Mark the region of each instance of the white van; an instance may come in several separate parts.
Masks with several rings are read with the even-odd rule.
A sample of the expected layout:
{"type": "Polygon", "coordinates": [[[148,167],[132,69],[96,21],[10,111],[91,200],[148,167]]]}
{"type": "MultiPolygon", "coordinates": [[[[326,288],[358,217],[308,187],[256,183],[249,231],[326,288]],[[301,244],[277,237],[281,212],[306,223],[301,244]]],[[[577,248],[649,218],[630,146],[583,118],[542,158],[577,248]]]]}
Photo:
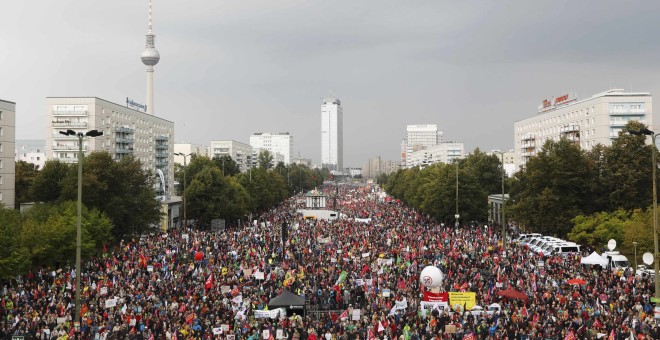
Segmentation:
{"type": "Polygon", "coordinates": [[[572,254],[580,253],[580,245],[577,244],[572,242],[562,242],[560,243],[556,243],[552,244],[550,250],[549,248],[549,253],[553,255],[559,255],[566,256],[572,254]]]}
{"type": "Polygon", "coordinates": [[[615,271],[624,270],[630,267],[630,264],[626,256],[621,255],[619,251],[610,251],[602,253],[602,257],[608,261],[607,265],[603,265],[603,268],[608,269],[615,271]]]}

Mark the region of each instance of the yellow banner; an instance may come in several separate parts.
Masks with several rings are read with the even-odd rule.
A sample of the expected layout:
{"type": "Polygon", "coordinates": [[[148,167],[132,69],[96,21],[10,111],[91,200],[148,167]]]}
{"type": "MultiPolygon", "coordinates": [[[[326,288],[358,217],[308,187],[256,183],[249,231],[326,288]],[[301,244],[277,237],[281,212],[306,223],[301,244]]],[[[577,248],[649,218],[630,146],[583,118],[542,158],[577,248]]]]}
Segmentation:
{"type": "Polygon", "coordinates": [[[464,310],[471,310],[476,303],[476,292],[449,292],[449,303],[452,309],[457,310],[457,309],[464,310]]]}

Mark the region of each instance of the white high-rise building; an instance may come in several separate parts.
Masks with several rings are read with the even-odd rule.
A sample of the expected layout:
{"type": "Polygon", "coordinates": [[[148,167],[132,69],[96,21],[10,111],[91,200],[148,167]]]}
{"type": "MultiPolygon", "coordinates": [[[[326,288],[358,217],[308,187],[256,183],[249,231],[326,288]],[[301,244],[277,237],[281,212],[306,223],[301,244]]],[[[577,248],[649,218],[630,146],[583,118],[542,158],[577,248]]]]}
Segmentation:
{"type": "Polygon", "coordinates": [[[46,125],[46,139],[45,150],[47,159],[55,159],[69,163],[78,163],[78,137],[59,134],[60,131],[71,130],[84,133],[91,130],[103,131],[103,135],[95,138],[83,137],[83,152],[87,155],[92,152],[104,150],[110,153],[115,160],[120,160],[125,156],[131,154],[141,162],[145,170],[151,171],[154,175],[158,175],[158,170],[162,171],[165,182],[165,188],[159,186],[158,190],[160,195],[170,193],[174,179],[173,152],[174,123],[159,117],[98,98],[94,97],[51,97],[47,100],[46,125]]]}
{"type": "Polygon", "coordinates": [[[293,154],[293,137],[288,132],[278,133],[263,133],[255,133],[250,136],[250,146],[253,148],[252,153],[254,154],[256,149],[269,151],[275,158],[275,154],[280,154],[284,158],[281,158],[285,165],[290,165],[293,154]]]}
{"type": "Polygon", "coordinates": [[[236,162],[239,167],[241,172],[245,172],[252,166],[252,157],[253,149],[251,145],[231,140],[210,141],[210,158],[225,156],[230,156],[234,162],[236,162]]]}
{"type": "Polygon", "coordinates": [[[16,103],[0,99],[0,207],[4,205],[4,207],[13,209],[15,205],[15,155],[13,154],[15,149],[15,111],[16,103]]]}
{"type": "Polygon", "coordinates": [[[415,125],[407,125],[406,132],[406,137],[401,144],[401,166],[404,168],[409,168],[415,166],[409,164],[408,159],[413,152],[423,150],[428,147],[434,146],[443,142],[443,134],[442,130],[439,130],[437,124],[417,124],[415,125]]]}
{"type": "Polygon", "coordinates": [[[141,54],[142,63],[147,66],[147,106],[146,110],[149,115],[154,115],[153,83],[153,78],[154,66],[159,62],[160,56],[159,52],[155,47],[155,35],[152,30],[152,2],[149,0],[148,21],[148,32],[146,36],[146,42],[145,49],[141,54]]]}
{"type": "Polygon", "coordinates": [[[582,100],[578,100],[575,94],[567,93],[554,98],[544,100],[540,106],[535,116],[514,123],[515,159],[517,170],[524,169],[528,160],[539,152],[547,140],[559,140],[563,137],[568,139],[585,150],[589,150],[598,144],[610,146],[619,133],[630,120],[637,120],[653,129],[652,112],[652,95],[647,92],[626,92],[622,89],[612,89],[582,100]]]}
{"type": "Polygon", "coordinates": [[[322,155],[321,159],[323,168],[327,168],[330,170],[343,171],[343,111],[340,100],[333,96],[328,98],[324,98],[321,108],[322,113],[321,118],[321,133],[322,155]]]}
{"type": "Polygon", "coordinates": [[[15,147],[15,161],[22,161],[34,164],[38,170],[44,169],[45,161],[45,140],[16,140],[15,147]]]}

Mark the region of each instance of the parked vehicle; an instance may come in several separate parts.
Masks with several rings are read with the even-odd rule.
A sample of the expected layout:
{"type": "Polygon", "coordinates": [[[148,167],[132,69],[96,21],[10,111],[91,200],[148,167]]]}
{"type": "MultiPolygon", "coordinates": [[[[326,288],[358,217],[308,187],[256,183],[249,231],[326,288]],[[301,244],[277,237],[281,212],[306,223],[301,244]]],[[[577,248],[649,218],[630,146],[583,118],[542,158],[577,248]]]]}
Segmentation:
{"type": "Polygon", "coordinates": [[[604,265],[603,268],[612,270],[613,271],[625,270],[631,266],[626,256],[621,255],[619,251],[607,251],[609,252],[604,252],[601,256],[608,261],[607,265],[604,265]]]}
{"type": "Polygon", "coordinates": [[[636,267],[638,267],[635,274],[640,277],[644,278],[645,277],[650,277],[654,279],[655,277],[655,272],[654,268],[650,268],[643,264],[636,267]]]}

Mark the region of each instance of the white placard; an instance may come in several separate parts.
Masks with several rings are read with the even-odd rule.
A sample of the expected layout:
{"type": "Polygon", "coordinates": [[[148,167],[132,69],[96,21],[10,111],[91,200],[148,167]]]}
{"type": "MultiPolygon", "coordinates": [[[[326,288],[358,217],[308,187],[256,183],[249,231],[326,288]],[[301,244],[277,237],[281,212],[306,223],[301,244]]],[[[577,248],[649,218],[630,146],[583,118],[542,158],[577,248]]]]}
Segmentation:
{"type": "Polygon", "coordinates": [[[222,331],[222,327],[216,327],[212,329],[212,331],[214,335],[219,335],[223,333],[222,331]]]}
{"type": "Polygon", "coordinates": [[[358,321],[360,320],[361,313],[361,309],[354,309],[351,318],[351,320],[358,321]]]}
{"type": "Polygon", "coordinates": [[[270,331],[268,329],[264,329],[262,332],[262,339],[263,339],[267,340],[270,336],[270,331]]]}
{"type": "Polygon", "coordinates": [[[64,317],[58,317],[57,320],[57,324],[64,324],[66,322],[66,318],[64,317]]]}
{"type": "Polygon", "coordinates": [[[222,294],[223,292],[223,294],[231,291],[231,290],[230,286],[224,285],[223,284],[220,288],[222,294]]]}
{"type": "Polygon", "coordinates": [[[129,324],[131,326],[135,326],[136,324],[136,320],[135,318],[131,318],[129,324]]]}
{"type": "Polygon", "coordinates": [[[286,336],[285,338],[284,333],[282,329],[277,329],[276,332],[276,339],[286,339],[286,336]]]}
{"type": "Polygon", "coordinates": [[[336,263],[337,261],[337,259],[333,257],[333,258],[330,259],[331,263],[336,263]]]}
{"type": "Polygon", "coordinates": [[[101,287],[99,291],[100,293],[100,295],[107,295],[107,287],[103,286],[105,287],[101,287]]]}
{"type": "Polygon", "coordinates": [[[182,234],[182,238],[186,240],[187,242],[189,239],[189,235],[187,234],[182,234]]]}
{"type": "Polygon", "coordinates": [[[362,258],[365,258],[370,256],[370,252],[364,252],[366,253],[362,253],[362,258]]]}
{"type": "Polygon", "coordinates": [[[222,324],[221,327],[223,332],[225,332],[225,333],[229,331],[229,325],[227,324],[222,324]]]}
{"type": "Polygon", "coordinates": [[[153,272],[154,269],[152,265],[148,265],[147,267],[147,271],[149,272],[153,272]]]}
{"type": "Polygon", "coordinates": [[[117,300],[115,299],[107,299],[105,302],[105,308],[108,308],[115,307],[117,303],[117,300]]]}
{"type": "Polygon", "coordinates": [[[255,279],[258,280],[264,280],[264,272],[257,272],[253,275],[255,275],[255,279]]]}
{"type": "Polygon", "coordinates": [[[388,289],[383,289],[382,294],[383,297],[390,297],[390,290],[388,289]]]}

